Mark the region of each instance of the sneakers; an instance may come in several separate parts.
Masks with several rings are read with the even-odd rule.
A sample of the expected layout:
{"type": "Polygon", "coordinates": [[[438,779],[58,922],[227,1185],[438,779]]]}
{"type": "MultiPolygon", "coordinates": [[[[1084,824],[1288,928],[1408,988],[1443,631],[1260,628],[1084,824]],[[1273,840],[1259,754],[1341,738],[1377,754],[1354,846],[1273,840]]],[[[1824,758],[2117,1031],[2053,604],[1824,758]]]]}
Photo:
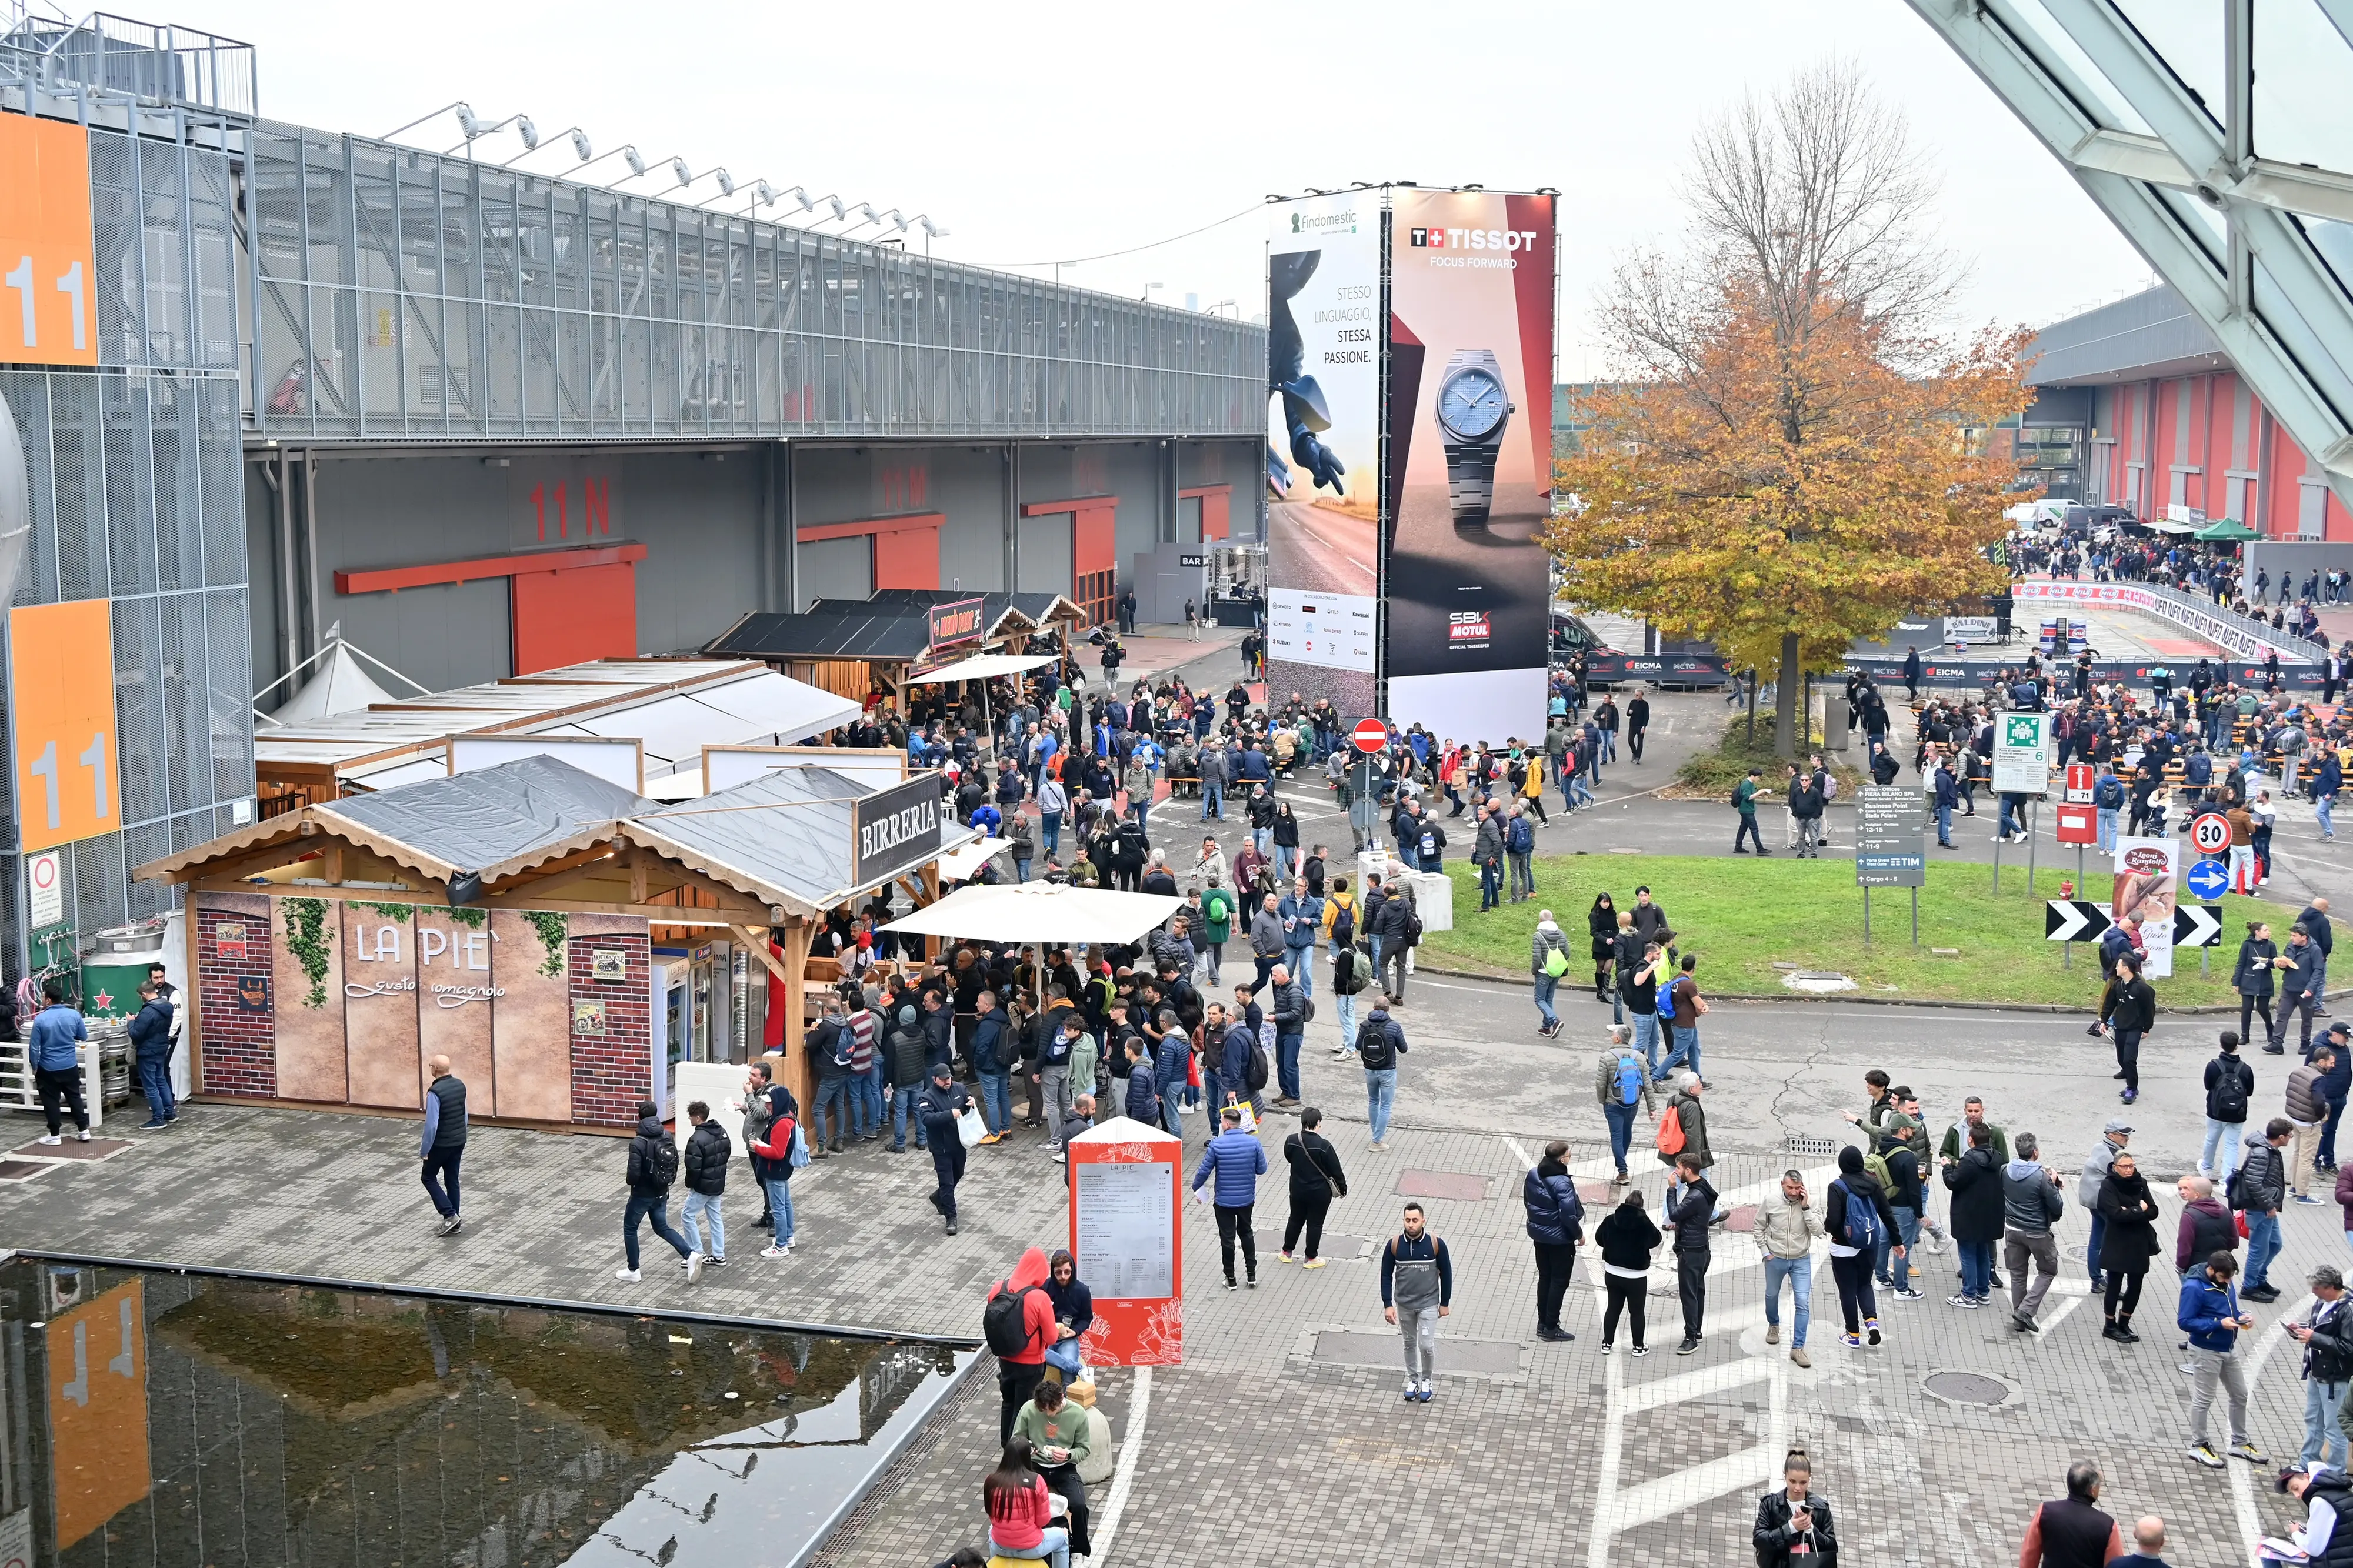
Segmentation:
{"type": "Polygon", "coordinates": [[[1293,1254],[1290,1251],[1285,1250],[1279,1253],[1279,1260],[1286,1264],[1294,1261],[1293,1254]]]}
{"type": "Polygon", "coordinates": [[[2226,1462],[2208,1443],[2199,1443],[2191,1447],[2188,1451],[2190,1458],[2197,1462],[2210,1468],[2220,1469],[2224,1468],[2226,1462]]]}
{"type": "Polygon", "coordinates": [[[1926,1300],[1926,1293],[1905,1286],[1892,1290],[1891,1294],[1895,1300],[1907,1302],[1915,1302],[1926,1300]]]}
{"type": "Polygon", "coordinates": [[[160,1120],[151,1120],[137,1125],[140,1131],[162,1130],[169,1126],[169,1122],[160,1120]]]}
{"type": "Polygon", "coordinates": [[[1600,1353],[1605,1356],[1612,1354],[1614,1351],[1614,1346],[1606,1341],[1599,1346],[1600,1353]]]}
{"type": "Polygon", "coordinates": [[[1224,1280],[1225,1287],[1229,1292],[1236,1291],[1240,1288],[1237,1280],[1229,1277],[1224,1280]]]}
{"type": "Polygon", "coordinates": [[[1947,1298],[1947,1305],[1965,1309],[1977,1307],[1982,1305],[1977,1299],[1963,1293],[1947,1298]]]}
{"type": "Polygon", "coordinates": [[[1865,1319],[1865,1328],[1869,1343],[1873,1346],[1882,1344],[1882,1330],[1878,1320],[1874,1317],[1865,1319]]]}
{"type": "Polygon", "coordinates": [[[2299,1193],[2293,1195],[2293,1202],[2301,1205],[2318,1205],[2323,1201],[2311,1194],[2299,1193]]]}
{"type": "Polygon", "coordinates": [[[1424,1380],[1420,1384],[1417,1397],[1418,1402],[1427,1405],[1431,1402],[1434,1396],[1434,1391],[1429,1380],[1424,1380]]]}
{"type": "Polygon", "coordinates": [[[1860,1348],[1862,1342],[1858,1335],[1852,1333],[1844,1333],[1840,1336],[1840,1342],[1848,1349],[1860,1348]]]}
{"type": "Polygon", "coordinates": [[[958,1223],[955,1217],[950,1216],[945,1219],[944,1234],[953,1237],[958,1234],[958,1223]]]}
{"type": "Polygon", "coordinates": [[[687,1281],[691,1285],[698,1281],[702,1272],[704,1265],[703,1256],[698,1251],[691,1252],[685,1260],[687,1281]]]}
{"type": "Polygon", "coordinates": [[[1767,1326],[1765,1333],[1765,1342],[1768,1344],[1778,1344],[1780,1337],[1780,1331],[1778,1323],[1771,1323],[1767,1326]]]}
{"type": "Polygon", "coordinates": [[[1700,1346],[1701,1342],[1697,1339],[1686,1336],[1679,1344],[1676,1353],[1680,1355],[1688,1355],[1694,1352],[1700,1346]]]}
{"type": "Polygon", "coordinates": [[[2267,1456],[2249,1441],[2243,1438],[2232,1444],[2227,1450],[2228,1456],[2258,1465],[2267,1464],[2267,1456]]]}
{"type": "Polygon", "coordinates": [[[1251,1271],[1246,1275],[1246,1283],[1249,1289],[1258,1289],[1259,1281],[1255,1272],[1251,1271]]]}
{"type": "MultiPolygon", "coordinates": [[[[1417,1402],[1419,1395],[1418,1384],[1409,1380],[1404,1387],[1402,1397],[1403,1401],[1409,1403],[1417,1402]]],[[[2214,1463],[2219,1467],[2221,1462],[2217,1458],[2214,1463]]]]}
{"type": "Polygon", "coordinates": [[[642,1278],[641,1269],[624,1268],[616,1271],[615,1276],[617,1280],[630,1282],[639,1282],[642,1278]]]}
{"type": "Polygon", "coordinates": [[[1316,1269],[1327,1267],[1328,1259],[1317,1258],[1305,1260],[1302,1267],[1306,1269],[1316,1269]]]}
{"type": "Polygon", "coordinates": [[[764,1258],[773,1259],[785,1258],[790,1256],[790,1248],[788,1245],[773,1245],[760,1251],[758,1256],[764,1258]]]}
{"type": "Polygon", "coordinates": [[[445,1237],[456,1234],[462,1228],[462,1219],[458,1215],[452,1215],[444,1217],[436,1227],[435,1235],[445,1237]]]}
{"type": "Polygon", "coordinates": [[[1812,1363],[1808,1352],[1804,1347],[1795,1347],[1790,1351],[1789,1358],[1793,1363],[1802,1368],[1810,1368],[1812,1363]]]}
{"type": "Polygon", "coordinates": [[[42,1145],[53,1146],[61,1144],[62,1141],[61,1137],[56,1134],[48,1134],[38,1138],[37,1142],[42,1145]]]}
{"type": "Polygon", "coordinates": [[[723,1257],[706,1255],[704,1258],[705,1268],[724,1268],[727,1264],[727,1259],[723,1257]]]}
{"type": "Polygon", "coordinates": [[[1556,1329],[1538,1329],[1537,1335],[1539,1340],[1551,1342],[1573,1342],[1577,1336],[1571,1331],[1556,1329]]]}
{"type": "Polygon", "coordinates": [[[83,1142],[90,1142],[92,1138],[92,1132],[87,1128],[83,1128],[77,1132],[77,1141],[83,1142]]]}
{"type": "Polygon", "coordinates": [[[1345,1046],[1340,1046],[1333,1048],[1330,1054],[1335,1058],[1345,1058],[1355,1054],[1351,1047],[1345,1046]]]}
{"type": "Polygon", "coordinates": [[[1051,1156],[1051,1162],[1060,1164],[1067,1164],[1067,1157],[1065,1153],[1057,1152],[1051,1156]]]}

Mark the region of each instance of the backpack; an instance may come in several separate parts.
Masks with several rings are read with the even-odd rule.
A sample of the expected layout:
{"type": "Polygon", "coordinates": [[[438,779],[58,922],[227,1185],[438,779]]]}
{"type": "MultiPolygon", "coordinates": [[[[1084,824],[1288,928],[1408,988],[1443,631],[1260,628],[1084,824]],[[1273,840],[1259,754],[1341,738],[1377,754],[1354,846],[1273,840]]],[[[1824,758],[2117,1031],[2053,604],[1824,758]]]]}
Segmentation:
{"type": "Polygon", "coordinates": [[[811,1154],[802,1126],[796,1118],[793,1131],[793,1141],[790,1147],[787,1163],[788,1168],[794,1170],[805,1168],[810,1162],[811,1154]]]}
{"type": "Polygon", "coordinates": [[[1886,1163],[1883,1153],[1875,1150],[1864,1156],[1864,1165],[1867,1173],[1878,1181],[1883,1191],[1892,1193],[1894,1189],[1892,1174],[1886,1163]]]}
{"type": "Polygon", "coordinates": [[[1072,1045],[1058,1026],[1048,1036],[1040,1049],[1040,1065],[1052,1066],[1068,1064],[1071,1057],[1072,1045]]]}
{"type": "MultiPolygon", "coordinates": [[[[2247,1079],[2239,1071],[2244,1065],[2233,1059],[2225,1064],[2226,1071],[2218,1078],[2213,1098],[2214,1120],[2226,1122],[2244,1121],[2248,1110],[2247,1079]]],[[[2233,1169],[2233,1181],[2238,1173],[2233,1169]]]]}
{"type": "Polygon", "coordinates": [[[1655,1012],[1662,1027],[1672,1027],[1676,1013],[1676,1004],[1674,998],[1674,982],[1672,978],[1666,984],[1658,987],[1655,995],[1655,1012]]]}
{"type": "Polygon", "coordinates": [[[1533,829],[1525,817],[1511,819],[1508,829],[1507,848],[1509,852],[1515,854],[1530,853],[1534,848],[1533,829]]]}
{"type": "Polygon", "coordinates": [[[1250,1043],[1245,1068],[1244,1079],[1247,1089],[1254,1095],[1263,1089],[1269,1080],[1269,1068],[1266,1054],[1261,1044],[1254,1037],[1250,1043]]]}
{"type": "Polygon", "coordinates": [[[1686,1146],[1686,1140],[1678,1108],[1671,1105],[1667,1114],[1660,1118],[1654,1142],[1657,1152],[1662,1155],[1672,1157],[1682,1152],[1686,1146]]]}
{"type": "Polygon", "coordinates": [[[668,1189],[677,1182],[680,1166],[680,1153],[675,1141],[666,1136],[656,1139],[649,1163],[649,1173],[661,1188],[668,1189]]]}
{"type": "MultiPolygon", "coordinates": [[[[1627,1053],[1620,1056],[1617,1064],[1616,1084],[1620,1105],[1632,1108],[1638,1101],[1641,1079],[1642,1066],[1633,1055],[1627,1053]]],[[[1680,1122],[1678,1119],[1677,1126],[1680,1138],[1680,1122]]]]}
{"type": "Polygon", "coordinates": [[[1228,921],[1231,908],[1230,902],[1223,889],[1211,889],[1203,895],[1202,909],[1205,921],[1210,923],[1223,923],[1228,921]]]}
{"type": "Polygon", "coordinates": [[[2242,1178],[2246,1174],[2246,1168],[2243,1163],[2234,1168],[2225,1185],[2226,1206],[2234,1212],[2242,1210],[2245,1206],[2242,1201],[2242,1178]]]}
{"type": "Polygon", "coordinates": [[[1565,949],[1556,946],[1547,948],[1543,963],[1543,972],[1546,976],[1557,979],[1568,972],[1569,961],[1565,949]]]}
{"type": "Polygon", "coordinates": [[[1879,1235],[1879,1222],[1875,1207],[1861,1198],[1841,1179],[1832,1184],[1833,1188],[1841,1192],[1844,1200],[1844,1244],[1855,1247],[1859,1252],[1867,1253],[1875,1250],[1879,1235]]]}
{"type": "Polygon", "coordinates": [[[1361,1065],[1367,1071],[1387,1071],[1396,1068],[1396,1057],[1386,1031],[1380,1022],[1368,1017],[1358,1027],[1356,1045],[1361,1065]]]}
{"type": "Polygon", "coordinates": [[[1424,930],[1422,920],[1416,911],[1409,911],[1406,923],[1405,939],[1406,945],[1410,948],[1419,946],[1422,940],[1424,930]]]}
{"type": "Polygon", "coordinates": [[[1313,997],[1303,993],[1301,1021],[1303,1025],[1313,1022],[1315,1016],[1315,1008],[1313,997]]]}
{"type": "Polygon", "coordinates": [[[1838,784],[1835,774],[1825,771],[1820,792],[1822,797],[1825,802],[1836,799],[1838,792],[1838,784]]]}
{"type": "Polygon", "coordinates": [[[1031,1286],[1016,1292],[1000,1284],[997,1292],[990,1298],[984,1310],[984,1337],[990,1351],[1000,1358],[1008,1358],[1027,1352],[1036,1336],[1026,1322],[1025,1298],[1042,1286],[1031,1286]]]}
{"type": "Polygon", "coordinates": [[[1419,837],[1419,853],[1425,858],[1435,857],[1439,852],[1434,829],[1425,827],[1419,837]]]}
{"type": "Polygon", "coordinates": [[[1353,943],[1356,923],[1353,905],[1339,907],[1335,913],[1331,929],[1331,938],[1336,943],[1344,947],[1353,943]]]}

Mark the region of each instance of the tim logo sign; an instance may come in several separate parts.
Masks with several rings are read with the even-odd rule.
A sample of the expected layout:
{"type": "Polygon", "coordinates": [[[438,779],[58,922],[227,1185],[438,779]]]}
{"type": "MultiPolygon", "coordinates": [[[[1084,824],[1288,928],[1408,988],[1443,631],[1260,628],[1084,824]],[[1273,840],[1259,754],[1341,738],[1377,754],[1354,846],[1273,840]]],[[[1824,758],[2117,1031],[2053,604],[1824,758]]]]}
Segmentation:
{"type": "Polygon", "coordinates": [[[1455,612],[1449,615],[1448,639],[1449,647],[1483,646],[1491,640],[1491,618],[1485,612],[1455,612]]]}

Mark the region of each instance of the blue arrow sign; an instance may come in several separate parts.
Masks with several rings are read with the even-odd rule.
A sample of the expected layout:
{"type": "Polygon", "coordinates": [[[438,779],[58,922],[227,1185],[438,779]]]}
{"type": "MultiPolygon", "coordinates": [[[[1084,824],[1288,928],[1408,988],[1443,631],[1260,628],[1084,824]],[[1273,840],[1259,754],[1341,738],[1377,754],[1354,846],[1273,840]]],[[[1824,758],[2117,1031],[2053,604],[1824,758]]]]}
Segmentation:
{"type": "Polygon", "coordinates": [[[2228,889],[2230,879],[2224,862],[2214,859],[2199,859],[2189,868],[2185,879],[2188,889],[2199,900],[2209,902],[2219,901],[2228,889]]]}

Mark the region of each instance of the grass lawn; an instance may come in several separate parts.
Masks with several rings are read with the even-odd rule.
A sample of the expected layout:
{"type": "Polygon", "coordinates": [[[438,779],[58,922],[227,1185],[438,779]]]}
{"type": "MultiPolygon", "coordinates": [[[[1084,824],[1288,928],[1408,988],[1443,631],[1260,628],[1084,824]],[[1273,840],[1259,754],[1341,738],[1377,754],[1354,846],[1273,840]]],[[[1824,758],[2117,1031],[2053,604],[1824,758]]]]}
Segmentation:
{"type": "MultiPolygon", "coordinates": [[[[2039,867],[2034,898],[2028,898],[2024,862],[2004,862],[2000,894],[1992,894],[1990,867],[1931,861],[1920,897],[1920,946],[1910,944],[1909,892],[1900,889],[1873,889],[1872,946],[1862,944],[1862,900],[1850,861],[1790,859],[1778,852],[1770,858],[1593,855],[1538,858],[1535,900],[1479,914],[1479,878],[1466,863],[1451,865],[1456,930],[1428,934],[1422,952],[1432,963],[1525,979],[1529,942],[1539,908],[1551,908],[1578,958],[1588,952],[1586,917],[1597,893],[1607,889],[1620,908],[1631,908],[1635,886],[1647,884],[1676,931],[1682,952],[1697,954],[1703,993],[1786,994],[1775,961],[1851,975],[1863,994],[1938,1000],[2053,1003],[2092,1007],[2101,991],[2095,943],[2073,943],[2073,970],[2062,970],[2062,944],[2044,941],[2044,901],[2058,897],[2060,868],[2039,867]],[[1957,948],[1958,957],[1933,956],[1934,947],[1957,948]]],[[[2280,943],[2297,909],[2232,896],[2220,909],[2224,929],[2211,953],[2211,979],[2200,980],[2198,949],[2176,949],[2173,977],[2153,981],[2162,1005],[2176,1007],[2235,1001],[2227,981],[2248,919],[2269,919],[2280,943]]],[[[2106,906],[2113,877],[2094,871],[2076,897],[2106,906]]],[[[1562,982],[1568,992],[1591,972],[1580,963],[1562,982]]]]}

